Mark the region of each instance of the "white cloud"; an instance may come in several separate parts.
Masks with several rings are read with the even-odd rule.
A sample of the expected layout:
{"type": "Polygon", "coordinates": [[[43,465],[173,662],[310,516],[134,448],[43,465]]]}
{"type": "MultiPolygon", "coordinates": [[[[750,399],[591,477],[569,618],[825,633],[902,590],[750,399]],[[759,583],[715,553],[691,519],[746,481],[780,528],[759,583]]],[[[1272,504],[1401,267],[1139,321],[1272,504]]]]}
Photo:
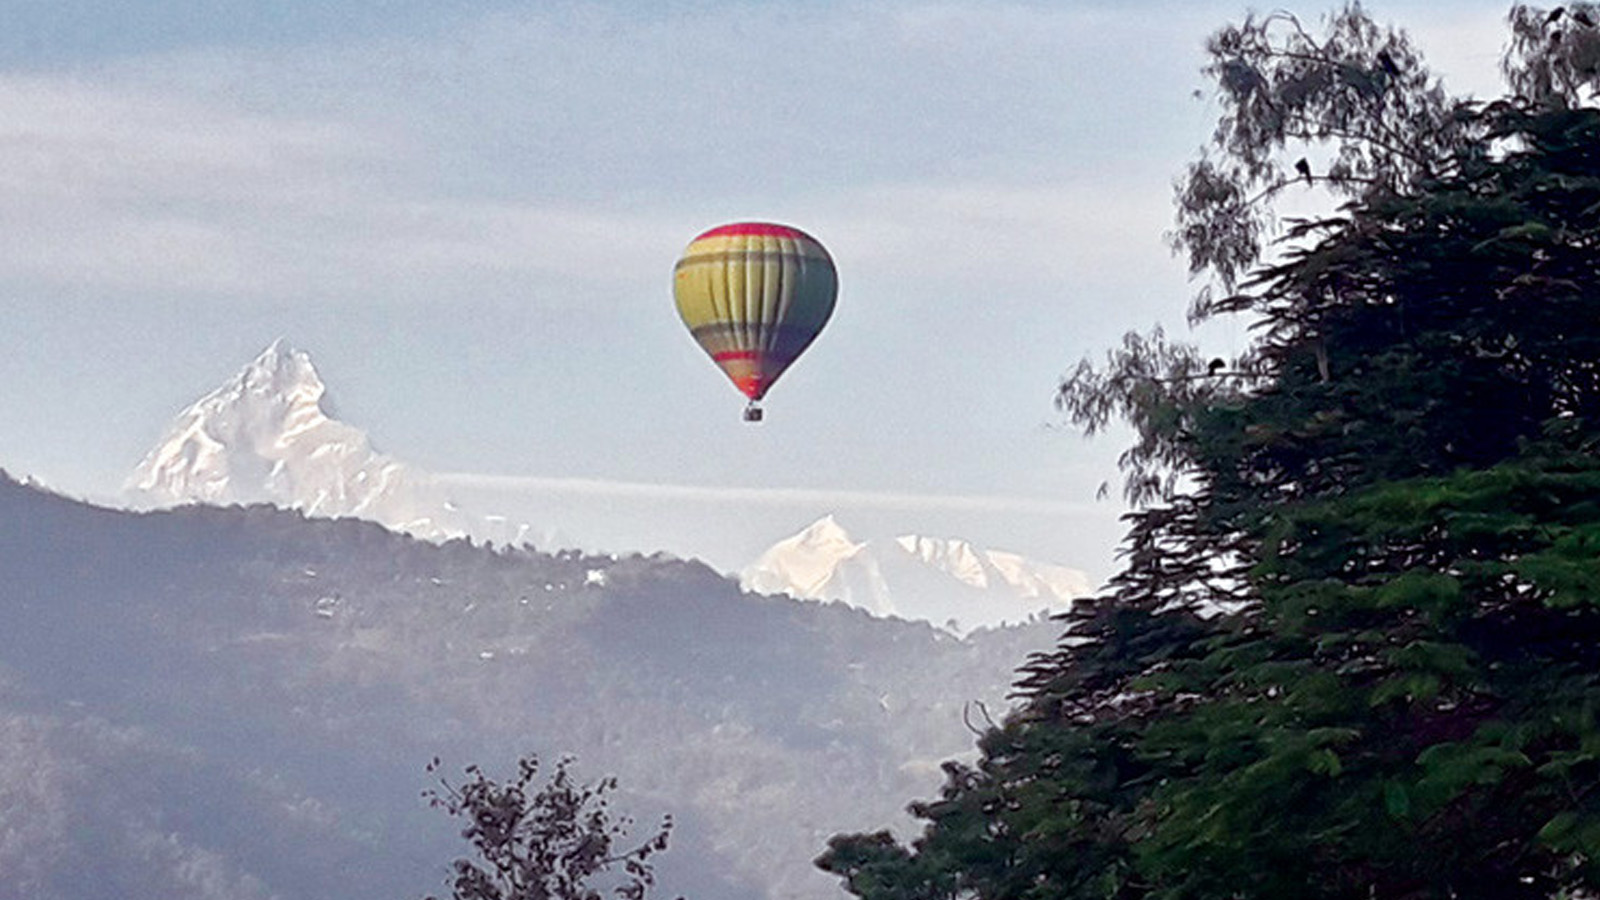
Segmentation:
{"type": "Polygon", "coordinates": [[[1106,514],[1104,505],[993,495],[925,494],[901,492],[798,488],[759,488],[680,485],[577,478],[559,478],[451,473],[433,476],[443,486],[496,492],[505,495],[519,493],[694,502],[700,504],[727,504],[835,509],[848,507],[904,511],[1008,512],[1050,514],[1106,514]]]}
{"type": "MultiPolygon", "coordinates": [[[[1170,219],[1168,181],[1196,141],[1171,127],[1199,111],[1184,96],[1198,82],[1199,42],[1220,13],[1185,6],[1136,15],[1107,7],[971,3],[834,3],[793,8],[717,4],[645,17],[598,5],[564,4],[484,18],[441,34],[344,46],[191,52],[128,61],[73,77],[13,76],[0,79],[0,222],[24,237],[0,248],[0,280],[256,297],[315,298],[355,304],[507,295],[551,306],[644,295],[690,235],[720,220],[757,216],[797,221],[848,253],[857,277],[1040,294],[1148,268],[1165,257],[1158,236],[1170,219]]],[[[1480,13],[1430,22],[1448,40],[1484,27],[1480,13]]]]}
{"type": "Polygon", "coordinates": [[[0,279],[118,288],[236,291],[266,287],[274,277],[261,251],[262,233],[275,225],[305,219],[310,210],[352,190],[345,173],[366,150],[352,133],[328,123],[248,115],[160,93],[66,79],[7,77],[0,80],[0,221],[13,238],[0,245],[0,279]]]}
{"type": "Polygon", "coordinates": [[[1089,274],[1099,278],[1166,255],[1159,232],[1170,215],[1169,187],[1163,182],[1151,183],[1139,174],[1104,173],[1100,177],[1036,181],[1032,183],[960,181],[875,187],[836,198],[814,212],[840,242],[848,245],[858,263],[904,277],[945,285],[982,284],[1014,290],[1025,285],[1077,285],[1089,274]]]}
{"type": "Polygon", "coordinates": [[[0,81],[0,215],[16,238],[0,247],[0,279],[36,284],[217,295],[219,300],[255,297],[324,298],[348,304],[511,294],[552,306],[590,302],[595,297],[655,297],[654,285],[695,230],[768,207],[772,218],[799,220],[848,253],[857,276],[915,284],[962,284],[978,279],[1013,290],[1124,264],[1158,250],[1152,232],[1165,215],[1165,187],[1133,172],[1067,181],[944,178],[856,187],[817,183],[789,199],[741,194],[712,203],[644,204],[629,208],[567,200],[452,195],[394,176],[430,153],[426,134],[382,131],[377,125],[254,112],[169,91],[81,81],[9,78],[0,81]]]}
{"type": "Polygon", "coordinates": [[[45,285],[243,296],[329,296],[349,303],[443,294],[511,272],[525,282],[548,278],[569,282],[616,271],[615,256],[661,229],[647,218],[487,199],[468,201],[426,195],[384,176],[399,160],[428,152],[363,126],[280,114],[253,113],[176,92],[68,79],[0,77],[0,219],[11,238],[0,246],[0,280],[45,285]]]}
{"type": "MultiPolygon", "coordinates": [[[[1008,291],[1071,282],[1160,258],[1158,235],[1169,219],[1167,182],[1194,140],[1166,132],[1195,109],[1183,100],[1204,32],[1221,21],[1210,8],[1164,7],[1136,15],[1106,7],[971,3],[833,3],[795,8],[713,5],[648,17],[580,3],[494,16],[426,37],[296,49],[200,51],[139,59],[76,75],[0,77],[0,220],[17,238],[0,247],[0,280],[244,296],[313,297],[365,302],[513,293],[547,304],[638,292],[696,228],[762,211],[824,230],[864,267],[944,283],[984,278],[1008,291]]],[[[1418,34],[1475,88],[1499,41],[1499,15],[1475,9],[1429,16],[1418,34]]]]}
{"type": "Polygon", "coordinates": [[[242,114],[183,99],[182,95],[106,85],[68,78],[9,76],[0,81],[0,106],[6,113],[0,124],[0,144],[7,160],[0,181],[6,188],[69,198],[96,189],[118,188],[122,197],[135,199],[147,189],[189,198],[214,199],[215,178],[229,174],[259,177],[286,174],[297,163],[349,156],[358,148],[347,131],[326,123],[242,114]]]}

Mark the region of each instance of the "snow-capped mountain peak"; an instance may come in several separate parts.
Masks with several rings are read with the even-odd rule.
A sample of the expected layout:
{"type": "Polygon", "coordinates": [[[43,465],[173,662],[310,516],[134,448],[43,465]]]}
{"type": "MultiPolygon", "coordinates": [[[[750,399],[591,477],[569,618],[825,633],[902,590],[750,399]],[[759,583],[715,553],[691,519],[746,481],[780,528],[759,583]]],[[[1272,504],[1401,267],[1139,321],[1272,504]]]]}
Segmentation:
{"type": "Polygon", "coordinates": [[[907,553],[927,564],[943,571],[962,582],[978,588],[989,588],[989,578],[979,554],[968,542],[958,539],[938,539],[914,535],[901,535],[894,542],[907,553]]]}
{"type": "Polygon", "coordinates": [[[426,538],[448,537],[467,533],[466,524],[426,475],[374,450],[364,431],[329,416],[323,406],[327,388],[308,355],[278,338],[234,377],[184,409],[131,475],[124,489],[136,506],[165,506],[192,503],[224,504],[267,502],[317,515],[364,517],[426,538]]]}
{"type": "Polygon", "coordinates": [[[926,621],[959,634],[979,628],[1011,624],[1067,608],[1074,598],[1089,594],[1093,588],[1084,572],[1068,567],[1031,560],[1019,554],[981,548],[961,539],[903,535],[887,542],[853,540],[832,516],[826,516],[790,538],[777,542],[741,573],[741,584],[747,591],[850,604],[878,615],[926,621]]]}
{"type": "Polygon", "coordinates": [[[828,592],[827,584],[842,563],[856,555],[865,545],[854,541],[831,514],[818,520],[796,534],[777,543],[762,555],[758,561],[746,570],[742,579],[746,589],[761,593],[787,593],[812,600],[828,592]]]}
{"type": "Polygon", "coordinates": [[[848,533],[836,520],[834,516],[830,514],[819,519],[790,539],[797,546],[803,546],[820,553],[831,553],[843,556],[847,556],[858,551],[863,545],[854,541],[848,533]]]}
{"type": "Polygon", "coordinates": [[[275,340],[240,372],[238,383],[240,390],[258,394],[269,394],[287,397],[293,395],[293,400],[298,403],[319,401],[326,389],[308,354],[290,346],[283,337],[275,340]]]}

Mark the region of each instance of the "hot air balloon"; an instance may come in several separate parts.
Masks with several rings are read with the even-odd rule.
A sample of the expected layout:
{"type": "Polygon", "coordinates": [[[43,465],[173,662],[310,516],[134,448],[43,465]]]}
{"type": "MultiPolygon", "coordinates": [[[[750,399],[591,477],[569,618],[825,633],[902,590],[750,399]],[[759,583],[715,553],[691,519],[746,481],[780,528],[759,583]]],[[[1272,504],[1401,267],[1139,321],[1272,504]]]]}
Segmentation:
{"type": "Polygon", "coordinates": [[[834,311],[838,279],[831,257],[818,241],[796,228],[771,223],[745,222],[720,226],[700,234],[689,244],[675,268],[674,291],[678,312],[695,340],[749,400],[745,413],[746,421],[761,421],[762,413],[759,403],[783,372],[809,347],[834,311]]]}

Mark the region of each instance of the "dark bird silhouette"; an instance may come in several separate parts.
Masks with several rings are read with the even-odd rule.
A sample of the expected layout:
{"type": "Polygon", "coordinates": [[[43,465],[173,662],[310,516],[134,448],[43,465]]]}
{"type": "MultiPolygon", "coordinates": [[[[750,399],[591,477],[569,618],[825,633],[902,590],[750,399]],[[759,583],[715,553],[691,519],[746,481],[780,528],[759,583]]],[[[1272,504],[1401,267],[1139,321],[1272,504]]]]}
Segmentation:
{"type": "Polygon", "coordinates": [[[1559,29],[1551,32],[1550,37],[1550,44],[1556,44],[1560,42],[1562,37],[1562,33],[1559,29]]]}
{"type": "Polygon", "coordinates": [[[1594,27],[1595,21],[1588,13],[1582,10],[1576,10],[1571,13],[1572,18],[1584,27],[1594,27]]]}
{"type": "Polygon", "coordinates": [[[1221,358],[1214,358],[1209,362],[1208,369],[1208,375],[1215,376],[1222,372],[1226,369],[1227,365],[1226,361],[1221,358]]]}
{"type": "Polygon", "coordinates": [[[1398,77],[1400,73],[1400,68],[1392,56],[1388,51],[1385,50],[1378,53],[1376,60],[1381,70],[1390,78],[1398,77]]]}
{"type": "Polygon", "coordinates": [[[1309,163],[1307,159],[1301,158],[1295,164],[1296,171],[1302,176],[1309,185],[1313,179],[1312,172],[1309,163]]]}
{"type": "Polygon", "coordinates": [[[1548,14],[1545,22],[1548,24],[1556,22],[1562,17],[1565,12],[1564,7],[1557,7],[1548,14]]]}

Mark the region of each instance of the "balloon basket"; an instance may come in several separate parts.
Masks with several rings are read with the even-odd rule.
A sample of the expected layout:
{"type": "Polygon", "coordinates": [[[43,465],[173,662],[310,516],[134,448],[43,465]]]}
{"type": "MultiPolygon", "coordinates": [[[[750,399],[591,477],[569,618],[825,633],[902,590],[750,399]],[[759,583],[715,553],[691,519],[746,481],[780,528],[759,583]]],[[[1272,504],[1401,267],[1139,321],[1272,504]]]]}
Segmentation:
{"type": "Polygon", "coordinates": [[[761,407],[752,401],[744,410],[743,415],[743,420],[747,422],[761,422],[763,419],[763,411],[761,407]]]}

